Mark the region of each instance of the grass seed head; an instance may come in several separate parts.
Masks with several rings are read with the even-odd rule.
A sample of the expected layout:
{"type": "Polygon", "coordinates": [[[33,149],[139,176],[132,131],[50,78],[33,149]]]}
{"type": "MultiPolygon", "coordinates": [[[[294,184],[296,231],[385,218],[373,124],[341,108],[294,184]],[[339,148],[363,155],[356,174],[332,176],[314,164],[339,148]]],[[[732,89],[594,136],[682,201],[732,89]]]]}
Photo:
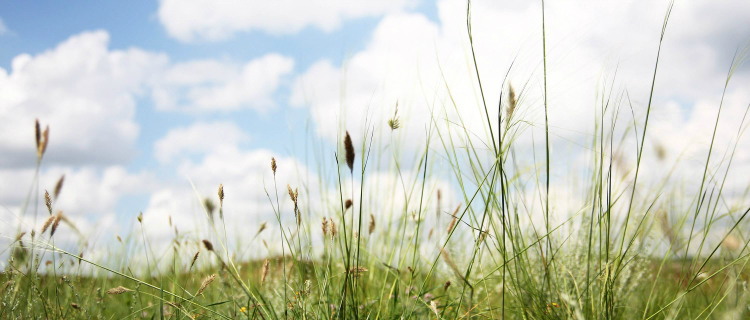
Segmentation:
{"type": "Polygon", "coordinates": [[[48,192],[45,189],[45,196],[44,194],[45,204],[46,206],[50,215],[52,214],[51,208],[52,202],[51,203],[51,198],[48,192]]]}
{"type": "Polygon", "coordinates": [[[130,289],[126,288],[122,286],[118,286],[118,287],[107,290],[106,293],[110,295],[118,295],[126,292],[133,291],[130,289]]]}
{"type": "Polygon", "coordinates": [[[52,224],[51,228],[51,232],[50,236],[53,236],[59,226],[60,222],[62,219],[62,213],[60,210],[56,216],[55,214],[55,218],[53,223],[52,224]]]}
{"type": "Polygon", "coordinates": [[[190,268],[191,270],[197,260],[199,256],[200,252],[200,250],[198,250],[194,256],[191,262],[190,268]]]}
{"type": "Polygon", "coordinates": [[[509,88],[508,107],[507,107],[506,112],[507,120],[506,118],[507,123],[509,123],[511,119],[517,105],[516,95],[512,85],[509,84],[509,88]]]}
{"type": "Polygon", "coordinates": [[[223,208],[224,193],[223,183],[222,185],[221,183],[218,190],[218,194],[220,202],[220,206],[222,206],[223,208]]]}
{"type": "Polygon", "coordinates": [[[331,217],[330,221],[331,227],[331,237],[335,237],[337,235],[338,231],[335,223],[331,217]]]}
{"type": "Polygon", "coordinates": [[[214,251],[214,249],[213,245],[209,240],[205,239],[201,241],[202,242],[205,248],[209,251],[214,251]]]}
{"type": "Polygon", "coordinates": [[[323,234],[324,238],[327,235],[328,231],[328,221],[326,217],[323,217],[321,225],[321,227],[323,234]]]}
{"type": "Polygon", "coordinates": [[[400,128],[400,123],[397,113],[398,115],[398,101],[396,104],[394,115],[391,119],[388,120],[388,124],[392,131],[397,129],[400,128]]]}
{"type": "Polygon", "coordinates": [[[353,203],[354,202],[350,199],[347,199],[345,202],[345,210],[347,210],[352,207],[353,203]]]}
{"type": "Polygon", "coordinates": [[[66,175],[62,175],[56,184],[54,191],[54,198],[57,199],[58,199],[60,193],[64,182],[65,176],[66,175]]]}
{"type": "Polygon", "coordinates": [[[344,141],[344,145],[346,153],[346,160],[347,164],[350,169],[350,172],[353,172],[353,168],[355,156],[355,153],[351,138],[347,130],[344,141]]]}
{"type": "Polygon", "coordinates": [[[261,275],[261,285],[263,285],[265,281],[269,271],[270,263],[269,259],[265,259],[262,270],[261,275]]]}
{"type": "Polygon", "coordinates": [[[216,274],[212,274],[205,278],[201,285],[201,286],[196,294],[196,296],[200,295],[215,279],[217,276],[216,274]]]}
{"type": "Polygon", "coordinates": [[[274,175],[275,176],[277,169],[277,165],[276,161],[274,157],[271,157],[271,168],[274,175]]]}
{"type": "Polygon", "coordinates": [[[368,227],[368,233],[371,234],[374,232],[376,225],[375,221],[374,216],[373,214],[370,214],[370,219],[368,227]]]}

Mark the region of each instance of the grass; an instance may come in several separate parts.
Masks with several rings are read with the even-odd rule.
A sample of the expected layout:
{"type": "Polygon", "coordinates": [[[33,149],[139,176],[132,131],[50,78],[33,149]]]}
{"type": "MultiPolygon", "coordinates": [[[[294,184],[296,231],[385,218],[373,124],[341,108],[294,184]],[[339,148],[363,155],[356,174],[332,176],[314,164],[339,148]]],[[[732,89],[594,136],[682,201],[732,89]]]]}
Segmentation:
{"type": "MultiPolygon", "coordinates": [[[[424,145],[412,152],[395,136],[403,127],[396,110],[387,124],[368,123],[357,146],[345,129],[334,151],[322,143],[313,144],[318,172],[324,182],[303,181],[299,188],[277,186],[276,171],[287,170],[270,158],[267,175],[273,177],[273,184],[263,185],[278,227],[273,239],[265,237],[267,225],[244,233],[279,246],[282,254],[247,260],[235,255],[246,247],[229,241],[224,213],[224,187],[220,184],[216,196],[205,198],[195,191],[211,234],[175,233],[173,244],[163,253],[155,255],[144,232],[117,240],[123,253],[93,259],[54,244],[59,224],[73,225],[54,205],[63,180],[44,197],[49,221],[39,230],[21,223],[5,252],[9,263],[0,277],[0,318],[9,319],[449,319],[736,319],[750,318],[747,265],[750,259],[747,216],[750,210],[741,198],[727,198],[724,188],[737,147],[727,151],[725,171],[721,173],[712,157],[724,96],[717,109],[716,124],[700,181],[686,182],[698,187],[693,195],[679,194],[688,188],[668,184],[671,171],[663,181],[649,185],[639,182],[662,45],[673,3],[665,13],[644,122],[639,126],[628,92],[601,92],[593,133],[587,142],[590,151],[586,172],[562,178],[579,184],[584,192],[576,195],[579,205],[566,212],[551,209],[550,143],[546,89],[546,35],[543,10],[541,15],[544,86],[544,161],[519,164],[517,137],[533,124],[523,117],[524,89],[516,91],[504,80],[496,121],[490,116],[473,47],[470,3],[467,7],[467,29],[471,47],[473,72],[478,84],[486,128],[467,128],[460,114],[455,118],[446,117],[450,104],[457,109],[446,80],[447,104],[433,107],[424,145]],[[618,158],[627,152],[629,135],[635,135],[635,169],[618,176],[618,158]],[[458,196],[450,203],[442,196],[453,190],[442,189],[433,179],[441,173],[458,196]],[[633,116],[632,127],[618,128],[619,115],[629,108],[633,116]],[[372,168],[387,168],[394,180],[379,181],[372,168]],[[375,136],[376,127],[388,127],[390,137],[382,142],[375,136]],[[135,264],[128,260],[138,253],[146,257],[146,264],[135,264]],[[335,196],[310,190],[334,189],[335,196]],[[447,168],[452,177],[437,169],[438,163],[447,168]],[[290,200],[293,209],[279,205],[290,200]],[[533,223],[540,213],[543,225],[533,223]],[[482,139],[474,132],[487,132],[482,139]]],[[[38,174],[50,135],[37,124],[38,174]]],[[[18,216],[29,214],[28,203],[38,203],[40,185],[36,179],[18,216]]],[[[748,52],[742,50],[731,64],[725,88],[748,52]]],[[[744,118],[736,133],[738,142],[747,126],[744,118]]]]}

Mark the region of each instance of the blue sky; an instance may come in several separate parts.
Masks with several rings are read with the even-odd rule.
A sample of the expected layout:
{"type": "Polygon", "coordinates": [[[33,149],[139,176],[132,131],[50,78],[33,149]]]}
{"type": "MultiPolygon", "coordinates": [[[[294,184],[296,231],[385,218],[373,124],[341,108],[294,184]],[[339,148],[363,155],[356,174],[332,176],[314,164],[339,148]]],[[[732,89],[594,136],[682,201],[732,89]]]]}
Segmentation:
{"type": "MultiPolygon", "coordinates": [[[[430,124],[430,112],[454,122],[459,114],[481,143],[488,143],[468,44],[465,0],[323,1],[324,5],[287,1],[141,1],[2,1],[0,11],[0,95],[0,203],[19,213],[34,176],[33,120],[38,118],[43,125],[50,124],[52,141],[41,170],[40,189],[49,189],[65,173],[65,191],[56,205],[93,234],[126,232],[136,215],[143,210],[146,220],[158,225],[171,216],[194,220],[195,196],[186,178],[192,178],[201,194],[212,195],[220,182],[232,196],[227,212],[240,224],[255,225],[271,213],[261,185],[271,181],[267,163],[272,155],[280,162],[279,185],[312,184],[323,176],[303,151],[315,139],[330,156],[344,129],[350,131],[359,144],[366,124],[375,125],[377,142],[389,151],[396,140],[406,162],[425,145],[424,128],[430,124]],[[396,102],[404,127],[392,133],[384,123],[394,113],[396,102]]],[[[630,93],[637,121],[644,115],[663,16],[668,2],[565,0],[546,5],[551,135],[557,170],[585,166],[587,136],[593,128],[596,95],[603,84],[614,80],[616,90],[630,93]]],[[[653,143],[665,145],[672,160],[686,153],[686,175],[703,160],[727,70],[735,51],[749,40],[750,5],[740,0],[703,1],[677,2],[667,31],[656,89],[652,131],[653,143]]],[[[521,132],[516,144],[531,155],[532,138],[543,119],[540,6],[535,1],[473,1],[472,20],[477,60],[488,105],[496,105],[507,69],[516,88],[526,84],[518,114],[529,126],[521,132]]],[[[749,99],[747,68],[739,69],[727,93],[724,129],[716,134],[731,143],[749,99]]],[[[435,184],[451,187],[451,173],[436,159],[435,184]]],[[[383,179],[395,178],[386,165],[374,171],[383,179]]],[[[154,230],[154,237],[167,237],[171,229],[154,230]]],[[[737,165],[750,171],[748,161],[740,156],[737,165]]],[[[313,196],[323,197],[325,190],[313,190],[313,196]]],[[[23,221],[39,224],[28,214],[23,221]]],[[[571,191],[560,188],[561,197],[571,191]]]]}

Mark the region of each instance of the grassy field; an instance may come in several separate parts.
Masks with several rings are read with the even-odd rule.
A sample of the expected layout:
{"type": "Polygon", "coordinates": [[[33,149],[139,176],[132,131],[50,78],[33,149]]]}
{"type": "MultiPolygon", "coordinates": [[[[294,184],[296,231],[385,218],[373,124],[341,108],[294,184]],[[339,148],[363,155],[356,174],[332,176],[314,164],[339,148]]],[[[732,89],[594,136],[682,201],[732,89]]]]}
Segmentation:
{"type": "MultiPolygon", "coordinates": [[[[364,132],[342,132],[336,146],[316,145],[319,181],[302,181],[299,186],[276,185],[276,173],[296,170],[279,166],[271,157],[265,174],[273,183],[264,185],[275,220],[264,222],[259,229],[245,230],[239,239],[228,236],[227,229],[233,222],[223,217],[224,203],[233,199],[220,185],[212,196],[194,195],[211,233],[177,232],[165,250],[152,250],[142,227],[132,234],[105,244],[107,256],[88,257],[73,246],[55,246],[60,224],[75,231],[73,224],[54,205],[64,181],[55,186],[32,185],[27,204],[42,198],[46,206],[37,211],[46,221],[41,229],[22,224],[4,252],[8,260],[0,278],[0,319],[627,319],[750,319],[748,211],[744,195],[731,198],[722,193],[736,149],[729,148],[720,162],[727,163],[725,172],[714,169],[714,139],[705,160],[702,179],[688,182],[689,188],[671,185],[668,178],[654,183],[639,182],[645,148],[655,83],[642,117],[628,124],[616,123],[619,115],[633,112],[620,92],[598,92],[600,103],[593,131],[586,142],[588,168],[566,177],[551,177],[545,54],[542,63],[544,78],[544,117],[542,122],[544,154],[535,153],[527,164],[514,142],[531,124],[524,117],[524,90],[504,81],[500,106],[490,106],[481,89],[480,66],[471,65],[481,93],[479,97],[485,128],[468,128],[461,117],[449,118],[436,106],[425,133],[427,143],[416,148],[392,137],[404,128],[396,107],[387,123],[370,124],[364,132]],[[550,194],[560,181],[578,186],[566,213],[552,207],[550,194]],[[384,168],[397,179],[373,185],[369,181],[378,179],[372,167],[384,168]],[[634,166],[622,174],[616,172],[618,157],[635,158],[634,166]],[[374,127],[384,127],[386,139],[375,138],[374,127]],[[145,264],[132,262],[135,256],[144,257],[145,264]],[[244,254],[248,250],[264,253],[260,256],[244,254]]],[[[49,133],[37,124],[38,169],[42,166],[49,133]]],[[[748,51],[740,51],[726,77],[727,85],[748,51]]],[[[667,36],[671,3],[665,15],[661,38],[667,36]]],[[[653,80],[657,79],[660,48],[656,48],[653,80]]],[[[738,141],[747,125],[744,117],[736,135],[738,141]]],[[[470,9],[466,28],[471,39],[470,9]]],[[[32,213],[29,205],[18,216],[32,213]]],[[[714,133],[719,127],[720,103],[714,133]]]]}

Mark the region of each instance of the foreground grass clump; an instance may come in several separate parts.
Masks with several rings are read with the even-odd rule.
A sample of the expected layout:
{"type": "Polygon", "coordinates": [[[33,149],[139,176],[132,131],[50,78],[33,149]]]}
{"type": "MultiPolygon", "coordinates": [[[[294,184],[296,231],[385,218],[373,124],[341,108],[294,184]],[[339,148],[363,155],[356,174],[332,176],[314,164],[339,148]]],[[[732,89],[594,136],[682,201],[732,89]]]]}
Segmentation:
{"type": "MultiPolygon", "coordinates": [[[[59,244],[61,224],[71,232],[83,234],[55,205],[64,180],[42,195],[47,210],[38,227],[21,222],[6,251],[7,265],[0,277],[0,318],[15,319],[591,319],[741,319],[750,317],[748,284],[748,204],[743,197],[728,197],[723,192],[730,165],[723,172],[712,166],[713,139],[700,180],[691,181],[686,189],[669,185],[668,180],[640,184],[654,84],[642,117],[621,131],[617,124],[621,109],[633,108],[611,92],[603,92],[589,141],[585,172],[561,178],[552,177],[546,93],[543,100],[544,156],[531,152],[534,159],[527,164],[515,141],[532,123],[524,118],[524,91],[504,82],[498,110],[491,111],[483,93],[475,60],[473,73],[479,85],[481,114],[485,128],[469,128],[461,117],[447,118],[449,105],[435,106],[425,133],[427,142],[415,151],[392,138],[405,127],[394,110],[394,116],[382,125],[390,139],[376,140],[374,124],[359,134],[361,145],[344,129],[336,147],[321,144],[318,161],[320,181],[300,180],[300,186],[277,186],[276,175],[295,170],[280,166],[270,157],[266,175],[273,181],[264,185],[275,221],[261,223],[259,229],[245,230],[236,242],[228,234],[223,205],[234,197],[220,185],[212,197],[195,196],[204,217],[197,223],[208,226],[209,233],[175,232],[167,247],[155,251],[145,235],[142,216],[137,217],[141,231],[111,244],[90,244],[83,238],[79,247],[59,244]],[[564,211],[553,208],[550,192],[562,181],[579,185],[572,205],[564,211]],[[630,155],[635,165],[623,175],[617,160],[630,155]],[[373,166],[398,178],[381,182],[373,166]],[[449,174],[436,169],[440,162],[449,174]],[[81,248],[96,252],[91,258],[81,248]],[[440,185],[435,178],[452,182],[440,185]]],[[[50,133],[37,125],[37,160],[40,167],[50,133]]],[[[727,84],[747,52],[741,52],[726,78],[727,84]]],[[[670,3],[660,36],[664,38],[671,9],[670,3]]],[[[739,141],[745,128],[744,118],[736,136],[739,141]]],[[[728,150],[724,159],[733,159],[736,148],[728,150]]],[[[653,78],[658,77],[659,46],[653,78]]],[[[466,15],[469,37],[471,41],[470,14],[466,15]]],[[[546,87],[546,54],[542,63],[546,87]]]]}

